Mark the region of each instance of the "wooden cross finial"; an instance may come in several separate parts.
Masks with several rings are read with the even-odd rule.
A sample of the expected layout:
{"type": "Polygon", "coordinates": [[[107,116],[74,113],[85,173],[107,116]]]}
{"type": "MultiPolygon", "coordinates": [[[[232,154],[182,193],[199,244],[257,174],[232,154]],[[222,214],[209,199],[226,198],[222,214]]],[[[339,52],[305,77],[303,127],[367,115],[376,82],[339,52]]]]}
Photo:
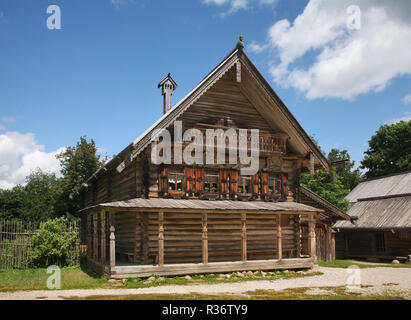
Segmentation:
{"type": "Polygon", "coordinates": [[[240,34],[238,39],[237,46],[238,49],[242,49],[244,48],[244,44],[243,40],[244,38],[242,34],[240,34]]]}

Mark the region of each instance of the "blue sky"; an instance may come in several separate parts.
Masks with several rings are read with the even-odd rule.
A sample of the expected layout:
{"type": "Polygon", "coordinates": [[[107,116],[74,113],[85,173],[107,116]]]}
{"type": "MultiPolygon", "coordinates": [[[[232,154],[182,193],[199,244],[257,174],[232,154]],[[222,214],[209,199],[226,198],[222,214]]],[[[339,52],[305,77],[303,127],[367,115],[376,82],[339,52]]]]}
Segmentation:
{"type": "Polygon", "coordinates": [[[0,0],[0,189],[24,182],[24,178],[35,165],[45,170],[59,171],[54,155],[65,146],[74,145],[83,134],[93,138],[104,154],[111,156],[119,152],[162,115],[162,96],[156,84],[170,71],[179,86],[173,97],[173,103],[178,102],[234,47],[239,33],[244,34],[247,53],[307,132],[315,137],[326,152],[332,148],[347,149],[357,164],[361,161],[369,139],[380,125],[411,118],[411,36],[411,26],[405,17],[410,13],[407,1],[398,1],[396,8],[387,7],[382,1],[358,0],[361,11],[361,30],[344,30],[349,2],[316,0],[181,0],[177,1],[123,0],[0,0]],[[46,12],[48,5],[58,5],[61,9],[62,30],[48,30],[46,23],[49,16],[46,12]]]}

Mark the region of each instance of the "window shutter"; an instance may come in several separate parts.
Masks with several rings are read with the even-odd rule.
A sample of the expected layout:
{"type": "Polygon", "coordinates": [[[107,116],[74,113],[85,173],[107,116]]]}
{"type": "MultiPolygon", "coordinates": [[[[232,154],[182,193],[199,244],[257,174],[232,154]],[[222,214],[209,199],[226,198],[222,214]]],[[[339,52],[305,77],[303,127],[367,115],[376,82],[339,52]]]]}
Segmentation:
{"type": "Polygon", "coordinates": [[[168,180],[167,182],[168,176],[167,169],[168,168],[164,167],[160,170],[158,181],[159,186],[159,190],[162,194],[167,193],[168,189],[168,180]]]}
{"type": "Polygon", "coordinates": [[[261,178],[262,190],[261,190],[263,195],[268,195],[269,191],[268,188],[269,182],[268,184],[269,174],[266,172],[261,172],[261,178]]]}
{"type": "Polygon", "coordinates": [[[196,172],[195,177],[195,188],[196,193],[200,194],[203,193],[204,187],[204,168],[196,168],[195,171],[196,172]]]}
{"type": "Polygon", "coordinates": [[[219,172],[220,191],[221,194],[226,194],[229,192],[228,183],[228,175],[226,170],[222,170],[222,168],[219,172]]]}
{"type": "Polygon", "coordinates": [[[258,195],[259,193],[259,175],[258,173],[256,174],[251,177],[252,187],[252,191],[253,195],[258,195]]]}
{"type": "Polygon", "coordinates": [[[232,194],[237,194],[238,188],[238,171],[231,171],[230,174],[230,186],[231,190],[230,190],[232,194]]]}
{"type": "Polygon", "coordinates": [[[282,177],[282,186],[283,192],[282,194],[285,198],[288,194],[288,190],[289,192],[288,185],[288,178],[286,174],[282,174],[281,179],[282,177]]]}
{"type": "Polygon", "coordinates": [[[195,182],[194,179],[194,169],[189,167],[186,167],[185,170],[185,177],[186,187],[185,189],[187,193],[193,193],[195,188],[194,187],[195,182]]]}

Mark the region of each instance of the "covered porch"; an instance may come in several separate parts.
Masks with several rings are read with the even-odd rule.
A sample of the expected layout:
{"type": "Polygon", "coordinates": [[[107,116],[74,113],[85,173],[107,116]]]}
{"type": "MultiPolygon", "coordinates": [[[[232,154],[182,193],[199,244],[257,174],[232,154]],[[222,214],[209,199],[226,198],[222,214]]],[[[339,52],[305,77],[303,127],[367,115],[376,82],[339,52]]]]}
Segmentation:
{"type": "Polygon", "coordinates": [[[83,210],[86,226],[88,263],[93,269],[112,278],[145,277],[154,274],[166,276],[244,271],[312,268],[316,258],[315,216],[322,210],[294,202],[275,202],[215,200],[143,199],[134,199],[103,204],[83,210]],[[300,224],[302,218],[308,222],[308,255],[302,255],[302,238],[300,224]]]}

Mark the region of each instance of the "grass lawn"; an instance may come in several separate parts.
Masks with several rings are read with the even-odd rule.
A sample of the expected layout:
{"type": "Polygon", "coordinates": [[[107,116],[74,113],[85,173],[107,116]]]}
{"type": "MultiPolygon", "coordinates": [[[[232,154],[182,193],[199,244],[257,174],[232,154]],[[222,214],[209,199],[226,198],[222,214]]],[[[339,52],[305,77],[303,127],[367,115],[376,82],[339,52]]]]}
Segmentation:
{"type": "MultiPolygon", "coordinates": [[[[50,274],[47,274],[47,269],[39,268],[38,269],[10,270],[6,270],[0,269],[0,291],[4,292],[7,291],[34,290],[47,290],[47,280],[50,274]]],[[[65,268],[61,268],[61,289],[75,289],[98,288],[102,287],[107,283],[107,279],[103,277],[93,276],[86,273],[78,267],[69,267],[65,268]]]]}
{"type": "MultiPolygon", "coordinates": [[[[218,279],[220,274],[197,275],[193,275],[191,279],[187,279],[183,277],[163,277],[153,276],[154,280],[149,282],[146,278],[133,278],[113,283],[108,282],[105,277],[99,277],[85,272],[77,267],[61,268],[61,289],[72,289],[117,288],[121,289],[142,288],[169,285],[206,284],[236,282],[255,280],[269,280],[286,279],[312,276],[322,274],[318,272],[314,273],[287,271],[278,271],[264,275],[260,272],[252,276],[240,277],[232,274],[229,278],[218,279]]],[[[46,269],[29,269],[25,270],[0,270],[0,292],[10,291],[33,290],[47,290],[47,279],[50,275],[47,274],[46,269]]]]}
{"type": "Polygon", "coordinates": [[[392,263],[382,264],[362,263],[358,261],[352,260],[334,260],[332,261],[318,261],[318,265],[324,267],[346,268],[350,267],[348,266],[356,265],[360,268],[371,268],[382,267],[401,268],[411,268],[411,263],[409,262],[402,263],[398,264],[390,264],[392,263]]]}

